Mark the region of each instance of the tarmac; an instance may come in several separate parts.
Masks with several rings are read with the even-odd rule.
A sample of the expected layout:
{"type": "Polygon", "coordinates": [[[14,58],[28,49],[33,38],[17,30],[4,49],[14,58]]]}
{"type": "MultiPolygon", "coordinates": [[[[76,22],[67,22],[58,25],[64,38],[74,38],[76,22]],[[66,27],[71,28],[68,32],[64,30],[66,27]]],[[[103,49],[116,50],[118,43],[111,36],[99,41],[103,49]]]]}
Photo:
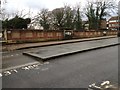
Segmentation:
{"type": "Polygon", "coordinates": [[[103,37],[90,38],[82,39],[67,40],[61,41],[55,41],[47,42],[33,43],[19,44],[11,45],[11,50],[13,47],[13,51],[8,52],[2,52],[2,59],[4,63],[3,64],[5,65],[4,68],[2,68],[3,71],[10,70],[12,68],[17,68],[34,64],[35,63],[40,63],[45,61],[48,60],[55,58],[69,55],[82,52],[93,50],[101,48],[110,47],[110,46],[119,45],[117,36],[105,36],[103,37]],[[16,50],[16,49],[20,49],[21,50],[16,50]],[[19,48],[16,48],[17,47],[19,48]],[[22,55],[23,54],[25,55],[22,55]]]}

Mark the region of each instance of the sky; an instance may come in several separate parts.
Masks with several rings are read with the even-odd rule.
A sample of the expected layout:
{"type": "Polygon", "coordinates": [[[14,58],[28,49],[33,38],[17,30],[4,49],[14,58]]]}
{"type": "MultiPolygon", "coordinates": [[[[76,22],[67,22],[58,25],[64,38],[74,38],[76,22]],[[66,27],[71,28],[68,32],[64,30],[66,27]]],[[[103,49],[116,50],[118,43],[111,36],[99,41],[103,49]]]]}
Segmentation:
{"type": "Polygon", "coordinates": [[[85,2],[85,0],[80,0],[82,1],[78,0],[7,0],[7,4],[3,6],[6,8],[6,11],[11,13],[12,12],[24,10],[25,11],[30,11],[34,12],[34,13],[39,11],[39,10],[43,8],[48,8],[46,9],[52,10],[56,8],[63,7],[65,3],[66,4],[73,6],[74,6],[78,3],[81,3],[82,6],[82,8],[85,2]]]}
{"type": "MultiPolygon", "coordinates": [[[[31,11],[32,15],[35,15],[40,9],[45,8],[49,8],[47,9],[52,10],[56,8],[63,7],[65,3],[66,4],[73,6],[74,6],[78,3],[80,3],[82,8],[83,7],[86,5],[87,0],[7,0],[7,4],[4,4],[4,8],[5,7],[7,12],[10,13],[12,13],[18,11],[22,11],[23,10],[25,12],[31,11]]],[[[116,0],[117,3],[119,0],[116,0]]]]}

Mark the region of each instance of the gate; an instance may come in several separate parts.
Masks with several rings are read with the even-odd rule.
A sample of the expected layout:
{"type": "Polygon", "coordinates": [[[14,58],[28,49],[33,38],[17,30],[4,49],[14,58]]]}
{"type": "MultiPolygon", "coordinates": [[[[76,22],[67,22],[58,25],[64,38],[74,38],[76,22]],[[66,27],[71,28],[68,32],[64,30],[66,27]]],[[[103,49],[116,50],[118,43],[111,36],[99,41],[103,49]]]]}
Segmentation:
{"type": "Polygon", "coordinates": [[[64,38],[65,40],[72,39],[73,35],[73,30],[64,30],[64,38]]]}

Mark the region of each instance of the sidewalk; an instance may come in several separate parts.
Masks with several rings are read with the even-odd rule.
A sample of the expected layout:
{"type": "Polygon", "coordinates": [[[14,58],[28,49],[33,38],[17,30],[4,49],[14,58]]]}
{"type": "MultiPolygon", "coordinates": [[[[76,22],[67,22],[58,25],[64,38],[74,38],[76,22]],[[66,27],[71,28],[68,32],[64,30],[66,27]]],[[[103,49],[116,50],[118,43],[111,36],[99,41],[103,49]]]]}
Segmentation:
{"type": "Polygon", "coordinates": [[[2,46],[2,50],[5,51],[11,51],[20,49],[24,49],[38,47],[48,46],[55,45],[63,44],[72,43],[78,42],[89,41],[103,39],[118,37],[115,35],[113,36],[108,36],[100,37],[90,38],[78,39],[70,40],[56,41],[43,42],[35,43],[30,43],[18,44],[6,45],[2,46]]]}
{"type": "Polygon", "coordinates": [[[73,54],[87,51],[98,49],[112,46],[119,45],[118,38],[112,38],[108,39],[94,40],[93,41],[81,42],[66,44],[52,46],[46,47],[37,48],[37,50],[30,51],[22,53],[25,55],[31,56],[37,58],[39,59],[37,60],[44,60],[42,61],[48,60],[50,59],[59,57],[73,54]]]}

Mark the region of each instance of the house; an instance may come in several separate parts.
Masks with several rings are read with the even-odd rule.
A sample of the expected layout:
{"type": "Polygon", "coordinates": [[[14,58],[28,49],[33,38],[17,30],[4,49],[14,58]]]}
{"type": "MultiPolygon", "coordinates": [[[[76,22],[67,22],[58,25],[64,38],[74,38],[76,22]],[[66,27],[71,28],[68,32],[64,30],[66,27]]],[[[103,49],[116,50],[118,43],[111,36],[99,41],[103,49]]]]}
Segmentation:
{"type": "MultiPolygon", "coordinates": [[[[107,23],[106,19],[102,19],[100,23],[100,28],[99,26],[95,26],[99,28],[96,29],[101,30],[106,30],[107,28],[107,23]]],[[[89,21],[83,21],[82,24],[83,24],[83,28],[86,30],[89,30],[89,21]]]]}
{"type": "Polygon", "coordinates": [[[101,20],[100,25],[100,29],[102,30],[106,30],[107,28],[107,22],[106,18],[105,18],[101,20]]]}
{"type": "Polygon", "coordinates": [[[43,27],[40,25],[41,24],[33,19],[29,25],[28,23],[27,29],[39,29],[43,30],[43,27]]]}
{"type": "Polygon", "coordinates": [[[120,26],[119,23],[120,25],[119,19],[120,17],[118,16],[113,16],[115,17],[111,17],[108,21],[108,25],[110,30],[119,30],[120,26]]]}
{"type": "Polygon", "coordinates": [[[89,30],[89,25],[88,21],[82,21],[82,23],[83,29],[88,30],[89,30]]]}

